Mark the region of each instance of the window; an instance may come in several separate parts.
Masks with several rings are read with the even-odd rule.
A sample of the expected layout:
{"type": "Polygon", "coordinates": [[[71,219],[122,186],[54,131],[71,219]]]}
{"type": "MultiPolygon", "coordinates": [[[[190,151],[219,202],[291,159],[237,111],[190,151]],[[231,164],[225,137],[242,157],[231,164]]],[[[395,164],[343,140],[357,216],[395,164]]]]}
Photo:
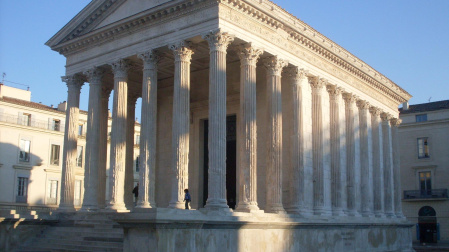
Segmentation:
{"type": "Polygon", "coordinates": [[[81,206],[81,187],[82,181],[80,180],[75,180],[75,187],[74,204],[76,206],[81,206]]]}
{"type": "Polygon", "coordinates": [[[56,131],[60,131],[60,127],[61,125],[60,120],[54,119],[53,120],[53,130],[56,131]]]}
{"type": "Polygon", "coordinates": [[[139,172],[139,166],[140,160],[140,156],[137,156],[136,159],[135,163],[136,167],[135,171],[138,172],[139,172]]]}
{"type": "Polygon", "coordinates": [[[418,138],[418,158],[427,158],[431,157],[429,155],[428,141],[428,138],[427,137],[425,138],[418,138]]]}
{"type": "Polygon", "coordinates": [[[136,145],[140,145],[140,135],[136,135],[135,145],[136,143],[136,145]]]}
{"type": "Polygon", "coordinates": [[[48,184],[47,193],[47,204],[54,205],[58,204],[57,203],[58,184],[58,181],[56,180],[50,180],[48,184]]]}
{"type": "Polygon", "coordinates": [[[77,152],[76,163],[78,167],[82,167],[83,157],[83,146],[77,146],[77,152]]]}
{"type": "Polygon", "coordinates": [[[416,122],[422,122],[427,121],[427,114],[420,114],[422,115],[417,115],[415,116],[416,120],[416,122]]]}
{"type": "Polygon", "coordinates": [[[51,147],[51,157],[50,164],[53,165],[59,165],[60,153],[60,147],[61,146],[52,144],[51,147]]]}
{"type": "Polygon", "coordinates": [[[78,125],[78,135],[81,136],[83,135],[83,125],[78,125]]]}
{"type": "Polygon", "coordinates": [[[16,202],[19,203],[26,203],[27,201],[27,196],[28,182],[28,178],[26,177],[18,177],[17,191],[16,202]]]}
{"type": "Polygon", "coordinates": [[[431,182],[431,171],[426,171],[424,172],[419,172],[419,184],[421,195],[431,195],[431,189],[432,191],[431,182]]]}
{"type": "Polygon", "coordinates": [[[22,125],[29,126],[31,125],[31,114],[29,114],[23,113],[22,118],[22,125]]]}
{"type": "Polygon", "coordinates": [[[19,161],[22,162],[30,162],[30,142],[29,140],[25,140],[21,139],[20,142],[20,146],[19,161]]]}

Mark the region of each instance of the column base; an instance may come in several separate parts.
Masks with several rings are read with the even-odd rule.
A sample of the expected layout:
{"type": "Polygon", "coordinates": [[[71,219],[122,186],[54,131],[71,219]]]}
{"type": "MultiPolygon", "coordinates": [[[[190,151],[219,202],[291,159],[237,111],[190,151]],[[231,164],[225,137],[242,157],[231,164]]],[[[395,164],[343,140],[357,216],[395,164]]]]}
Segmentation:
{"type": "Polygon", "coordinates": [[[150,202],[139,201],[135,207],[133,208],[136,209],[143,209],[150,208],[154,208],[157,206],[153,203],[152,205],[150,202]]]}
{"type": "Polygon", "coordinates": [[[313,216],[313,211],[309,209],[304,208],[304,207],[297,206],[293,206],[285,209],[288,214],[292,214],[299,215],[305,217],[313,216]]]}
{"type": "Polygon", "coordinates": [[[239,212],[254,213],[263,213],[264,211],[259,209],[259,208],[257,205],[257,203],[253,203],[239,202],[236,207],[235,212],[239,212]]]}
{"type": "Polygon", "coordinates": [[[327,208],[321,207],[321,206],[319,207],[315,207],[314,210],[314,215],[321,216],[332,216],[332,210],[327,208]]]}
{"type": "Polygon", "coordinates": [[[384,213],[379,211],[375,211],[374,214],[376,218],[385,218],[386,217],[384,213]]]}
{"type": "Polygon", "coordinates": [[[185,209],[185,202],[175,201],[177,202],[170,202],[168,208],[177,209],[185,209]]]}
{"type": "Polygon", "coordinates": [[[373,212],[367,211],[363,211],[362,213],[362,217],[370,217],[370,218],[375,216],[373,212]]]}
{"type": "Polygon", "coordinates": [[[386,218],[395,218],[396,217],[394,213],[392,212],[386,212],[385,215],[386,218]]]}
{"type": "Polygon", "coordinates": [[[57,210],[57,212],[76,212],[76,210],[74,206],[72,205],[60,205],[57,210]]]}
{"type": "Polygon", "coordinates": [[[119,203],[121,204],[111,204],[106,207],[104,211],[109,212],[129,212],[131,211],[126,208],[124,203],[119,203]]]}
{"type": "Polygon", "coordinates": [[[355,210],[348,210],[347,216],[356,217],[361,217],[361,214],[355,210]]]}
{"type": "Polygon", "coordinates": [[[209,198],[206,202],[205,208],[208,209],[212,209],[210,210],[217,209],[225,209],[230,207],[227,205],[227,201],[224,199],[213,199],[209,200],[209,198]]]}
{"type": "Polygon", "coordinates": [[[343,209],[334,209],[336,210],[332,210],[332,216],[346,216],[345,210],[344,212],[343,209]]]}
{"type": "Polygon", "coordinates": [[[286,214],[286,212],[282,205],[283,204],[273,204],[275,205],[267,206],[266,210],[265,208],[265,213],[271,213],[282,214],[286,214]]]}
{"type": "Polygon", "coordinates": [[[78,211],[83,212],[96,212],[100,209],[96,206],[92,205],[88,206],[90,205],[86,206],[82,206],[80,210],[78,211]]]}

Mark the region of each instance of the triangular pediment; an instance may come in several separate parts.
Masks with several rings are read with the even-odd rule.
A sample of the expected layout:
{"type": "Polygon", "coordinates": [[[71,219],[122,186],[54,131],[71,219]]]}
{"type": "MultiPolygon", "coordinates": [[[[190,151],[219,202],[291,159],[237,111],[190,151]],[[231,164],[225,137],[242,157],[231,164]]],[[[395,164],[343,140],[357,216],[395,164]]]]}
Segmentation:
{"type": "Polygon", "coordinates": [[[57,45],[79,37],[90,32],[120,21],[129,17],[167,2],[171,2],[174,0],[93,0],[82,10],[67,24],[45,44],[52,48],[57,45]]]}

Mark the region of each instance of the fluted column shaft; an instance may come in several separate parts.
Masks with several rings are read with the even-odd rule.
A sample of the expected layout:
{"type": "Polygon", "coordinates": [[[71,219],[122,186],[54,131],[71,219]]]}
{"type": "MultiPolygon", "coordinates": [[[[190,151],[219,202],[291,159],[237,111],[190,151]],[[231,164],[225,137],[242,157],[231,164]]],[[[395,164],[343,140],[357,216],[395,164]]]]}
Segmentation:
{"type": "Polygon", "coordinates": [[[360,184],[357,181],[357,170],[359,167],[360,158],[357,158],[357,149],[359,145],[359,139],[357,135],[359,134],[358,129],[359,122],[357,110],[355,104],[356,99],[355,96],[349,93],[344,93],[343,95],[345,102],[345,109],[346,129],[347,135],[346,133],[347,167],[347,201],[348,215],[353,216],[358,216],[357,205],[357,196],[360,184]]]}
{"type": "Polygon", "coordinates": [[[259,210],[257,199],[257,147],[256,100],[256,64],[262,52],[264,51],[249,44],[238,47],[238,54],[240,58],[240,114],[238,130],[239,137],[238,144],[239,157],[237,169],[238,169],[238,174],[237,178],[238,182],[237,196],[238,200],[236,210],[248,212],[259,210]]]}
{"type": "Polygon", "coordinates": [[[94,211],[98,210],[98,176],[99,158],[100,154],[99,149],[100,145],[100,132],[101,110],[101,100],[103,71],[97,68],[93,68],[85,73],[89,82],[89,94],[88,115],[87,124],[86,147],[84,177],[84,197],[81,211],[94,211]]]}
{"type": "Polygon", "coordinates": [[[391,127],[390,123],[391,115],[384,113],[381,114],[382,122],[383,146],[383,155],[384,177],[384,186],[385,214],[389,217],[394,217],[394,196],[393,177],[392,142],[391,131],[391,127]]]}
{"type": "Polygon", "coordinates": [[[373,177],[372,154],[372,136],[371,121],[369,115],[369,103],[362,100],[360,100],[356,103],[359,109],[360,139],[361,174],[362,214],[363,216],[368,217],[373,216],[373,177]]]}
{"type": "Polygon", "coordinates": [[[187,42],[181,42],[169,47],[173,51],[175,59],[174,84],[172,139],[172,183],[171,200],[169,204],[169,208],[176,208],[183,209],[184,205],[183,201],[184,197],[184,189],[188,188],[188,174],[189,152],[189,137],[190,115],[190,63],[193,52],[190,48],[187,42]]]}
{"type": "Polygon", "coordinates": [[[137,98],[137,95],[131,94],[128,93],[127,115],[127,119],[126,144],[126,150],[125,173],[124,201],[127,209],[132,209],[134,206],[133,200],[134,196],[132,193],[134,186],[134,172],[133,168],[134,158],[134,144],[135,122],[135,107],[137,98]]]}
{"type": "Polygon", "coordinates": [[[296,67],[287,68],[286,74],[290,77],[292,100],[292,106],[293,112],[292,121],[291,150],[291,175],[289,181],[289,185],[291,189],[290,200],[291,204],[286,210],[290,213],[305,215],[311,215],[313,212],[313,199],[307,200],[308,196],[312,195],[313,189],[312,177],[313,171],[312,153],[310,148],[311,136],[311,121],[307,119],[311,117],[311,91],[309,83],[308,85],[307,72],[303,69],[299,69],[296,67]]]}
{"type": "Polygon", "coordinates": [[[77,132],[78,128],[79,110],[79,103],[81,86],[83,85],[84,81],[77,75],[68,76],[62,77],[62,81],[66,82],[68,88],[68,92],[66,116],[64,140],[63,157],[61,180],[61,192],[59,208],[60,211],[75,211],[74,204],[75,169],[76,165],[77,149],[77,142],[78,136],[77,132]]]}
{"type": "Polygon", "coordinates": [[[129,67],[128,62],[123,59],[112,64],[112,67],[114,75],[114,85],[113,108],[111,135],[110,167],[109,186],[109,190],[110,200],[107,209],[113,211],[125,211],[127,210],[124,203],[124,188],[125,178],[126,156],[126,141],[127,119],[127,107],[128,89],[127,85],[128,75],[127,71],[129,67]]]}
{"type": "Polygon", "coordinates": [[[374,213],[376,217],[382,217],[384,213],[384,196],[383,163],[383,159],[382,128],[381,124],[380,115],[381,111],[374,107],[370,107],[371,119],[372,131],[373,165],[373,195],[374,209],[374,213]]]}
{"type": "Polygon", "coordinates": [[[140,139],[140,156],[139,179],[139,200],[138,198],[137,208],[151,208],[156,207],[155,194],[155,187],[156,153],[157,125],[157,65],[160,59],[160,58],[155,51],[152,50],[139,55],[144,64],[143,74],[142,93],[141,128],[140,139]]]}
{"type": "Polygon", "coordinates": [[[339,216],[344,215],[343,209],[346,208],[346,187],[342,187],[346,184],[346,178],[341,176],[342,172],[345,168],[340,165],[342,165],[341,161],[344,148],[341,148],[341,132],[340,127],[345,127],[340,125],[340,111],[341,89],[333,85],[327,85],[327,91],[329,92],[330,104],[330,128],[331,172],[331,193],[332,209],[333,215],[339,216]]]}
{"type": "Polygon", "coordinates": [[[210,50],[209,87],[209,106],[208,143],[209,149],[208,153],[209,157],[208,180],[208,197],[206,203],[206,208],[220,208],[229,209],[226,198],[226,96],[226,57],[228,45],[233,41],[234,37],[218,29],[210,32],[202,37],[208,42],[210,50]]]}
{"type": "Polygon", "coordinates": [[[392,130],[392,136],[393,158],[393,177],[394,199],[394,208],[396,217],[400,218],[404,218],[402,211],[402,205],[401,198],[402,200],[401,183],[400,164],[399,145],[399,141],[398,128],[402,120],[400,119],[394,118],[391,120],[392,130]]]}
{"type": "Polygon", "coordinates": [[[323,88],[328,84],[326,80],[315,77],[310,79],[310,83],[312,88],[312,137],[313,159],[313,178],[314,184],[313,188],[314,202],[314,214],[318,215],[327,216],[332,214],[331,208],[330,171],[330,161],[329,126],[329,119],[324,115],[328,115],[329,103],[323,88]],[[324,109],[328,110],[323,112],[324,109]]]}
{"type": "Polygon", "coordinates": [[[100,125],[99,133],[100,131],[99,148],[99,153],[101,153],[99,156],[98,179],[98,205],[100,209],[105,208],[106,204],[106,170],[107,156],[108,134],[108,128],[109,114],[108,109],[109,97],[112,90],[113,89],[102,87],[101,100],[100,125]]]}
{"type": "Polygon", "coordinates": [[[280,213],[285,212],[282,202],[282,107],[281,84],[281,76],[282,70],[288,63],[284,60],[280,59],[276,56],[275,56],[265,59],[264,64],[267,70],[267,110],[268,114],[267,141],[268,151],[267,155],[266,186],[267,194],[265,212],[276,213],[280,213]]]}

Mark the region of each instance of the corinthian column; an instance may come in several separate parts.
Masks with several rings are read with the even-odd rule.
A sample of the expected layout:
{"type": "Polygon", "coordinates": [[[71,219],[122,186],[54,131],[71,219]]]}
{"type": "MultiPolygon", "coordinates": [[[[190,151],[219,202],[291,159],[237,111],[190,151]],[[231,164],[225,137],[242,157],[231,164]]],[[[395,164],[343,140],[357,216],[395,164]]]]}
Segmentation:
{"type": "Polygon", "coordinates": [[[66,116],[64,140],[63,157],[61,185],[61,192],[59,208],[60,211],[75,211],[74,202],[75,169],[76,165],[78,129],[79,107],[80,89],[84,82],[82,78],[78,75],[74,75],[70,76],[66,76],[62,77],[62,81],[66,82],[68,88],[68,92],[66,116]]]}
{"type": "Polygon", "coordinates": [[[143,72],[142,95],[141,124],[140,145],[140,156],[139,179],[139,197],[137,205],[137,208],[151,208],[156,207],[155,194],[155,185],[156,153],[157,125],[157,65],[160,59],[160,58],[155,51],[152,50],[141,54],[138,56],[143,60],[144,66],[143,72]]]}
{"type": "Polygon", "coordinates": [[[98,210],[98,172],[100,151],[99,153],[100,133],[101,107],[102,79],[103,71],[97,68],[86,71],[85,74],[89,82],[89,93],[88,116],[87,126],[86,147],[84,178],[84,197],[81,211],[94,211],[98,210]]]}
{"type": "Polygon", "coordinates": [[[234,36],[217,29],[206,34],[202,37],[208,42],[210,50],[209,96],[209,122],[208,139],[209,147],[208,192],[208,196],[205,207],[212,209],[229,209],[226,199],[226,57],[228,45],[234,40],[234,36]]]}
{"type": "Polygon", "coordinates": [[[329,117],[327,117],[329,110],[329,102],[325,95],[324,88],[328,82],[324,79],[320,79],[317,77],[309,79],[312,89],[312,135],[313,157],[313,174],[314,188],[313,192],[314,196],[314,214],[317,215],[327,216],[332,215],[331,204],[330,169],[330,152],[329,139],[330,135],[328,130],[330,125],[329,121],[329,117]]]}
{"type": "Polygon", "coordinates": [[[391,119],[392,131],[393,163],[393,173],[394,203],[395,215],[399,218],[405,218],[402,212],[402,204],[401,200],[402,196],[401,189],[401,179],[400,170],[399,141],[398,128],[402,121],[401,119],[394,118],[391,119]]]}
{"type": "Polygon", "coordinates": [[[236,211],[250,212],[259,210],[257,199],[257,156],[256,99],[256,64],[263,50],[252,46],[250,43],[239,47],[237,52],[240,58],[241,65],[240,80],[240,114],[238,131],[240,136],[238,143],[239,158],[238,171],[238,196],[237,194],[238,201],[236,211]]]}
{"type": "Polygon", "coordinates": [[[372,134],[373,162],[373,195],[374,209],[374,213],[376,217],[383,217],[384,213],[384,192],[383,167],[382,134],[382,130],[380,116],[381,110],[372,106],[370,109],[371,116],[372,134]]]}
{"type": "Polygon", "coordinates": [[[101,96],[100,126],[99,133],[100,133],[99,146],[99,153],[101,153],[99,156],[98,179],[98,205],[100,209],[105,208],[106,202],[106,172],[107,154],[108,132],[108,128],[109,114],[108,109],[109,97],[112,90],[111,88],[107,88],[103,86],[101,96]]]}
{"type": "Polygon", "coordinates": [[[359,216],[358,211],[357,205],[358,197],[357,197],[360,186],[359,180],[357,176],[360,173],[357,171],[360,167],[360,158],[357,156],[359,152],[357,149],[359,148],[359,140],[358,133],[359,135],[358,127],[359,123],[358,114],[355,105],[356,97],[349,93],[344,93],[343,96],[345,103],[346,134],[347,166],[347,201],[348,215],[353,216],[359,216]]]}
{"type": "Polygon", "coordinates": [[[128,93],[127,115],[126,146],[125,176],[124,199],[125,205],[127,209],[131,209],[134,207],[133,198],[133,194],[131,193],[134,187],[134,172],[133,168],[134,154],[134,144],[135,122],[135,107],[138,96],[133,94],[128,93]]]}
{"type": "Polygon", "coordinates": [[[346,209],[346,177],[341,175],[346,173],[346,167],[342,165],[342,161],[346,156],[345,148],[342,148],[341,143],[341,137],[344,141],[340,127],[344,127],[344,125],[340,126],[340,114],[341,92],[341,88],[339,88],[334,85],[327,85],[327,91],[329,92],[330,104],[330,133],[331,167],[331,191],[332,193],[331,198],[333,215],[340,216],[344,216],[344,209],[346,209]]]}
{"type": "Polygon", "coordinates": [[[383,155],[384,177],[384,186],[385,214],[389,217],[394,217],[394,205],[393,201],[394,199],[393,176],[392,143],[391,130],[390,119],[392,118],[390,114],[384,113],[381,114],[382,122],[383,148],[383,155]]]}
{"type": "Polygon", "coordinates": [[[188,188],[188,174],[189,152],[189,135],[190,113],[190,63],[193,52],[188,43],[183,41],[169,47],[173,51],[175,59],[174,84],[173,110],[172,141],[172,152],[173,156],[172,161],[172,183],[171,200],[169,204],[169,208],[176,208],[183,209],[184,205],[183,201],[184,197],[184,189],[188,188]]]}
{"type": "Polygon", "coordinates": [[[267,159],[266,184],[267,194],[265,211],[271,213],[281,213],[285,212],[282,202],[282,108],[281,85],[281,75],[283,67],[288,65],[287,61],[280,59],[276,56],[274,56],[264,60],[264,64],[267,70],[267,108],[268,112],[267,143],[268,148],[267,159]]]}
{"type": "Polygon", "coordinates": [[[362,216],[369,217],[373,217],[373,182],[372,151],[372,138],[371,121],[369,118],[369,103],[362,100],[356,101],[359,109],[360,135],[361,173],[362,216]]]}
{"type": "Polygon", "coordinates": [[[299,69],[296,67],[291,67],[286,69],[286,73],[290,78],[292,92],[293,116],[292,120],[293,130],[291,138],[291,153],[292,163],[289,185],[291,189],[291,204],[287,210],[290,213],[300,214],[305,216],[313,214],[313,198],[308,196],[313,196],[313,185],[312,181],[313,171],[312,153],[310,144],[312,139],[311,138],[312,125],[310,120],[311,116],[311,90],[308,84],[307,73],[304,69],[299,69]]]}
{"type": "Polygon", "coordinates": [[[109,192],[110,198],[107,210],[120,212],[127,211],[124,202],[124,186],[125,178],[126,156],[126,141],[127,119],[127,99],[128,87],[127,87],[129,63],[125,60],[120,60],[112,64],[112,68],[114,75],[114,86],[113,109],[111,133],[110,170],[109,183],[110,181],[109,192]]]}

